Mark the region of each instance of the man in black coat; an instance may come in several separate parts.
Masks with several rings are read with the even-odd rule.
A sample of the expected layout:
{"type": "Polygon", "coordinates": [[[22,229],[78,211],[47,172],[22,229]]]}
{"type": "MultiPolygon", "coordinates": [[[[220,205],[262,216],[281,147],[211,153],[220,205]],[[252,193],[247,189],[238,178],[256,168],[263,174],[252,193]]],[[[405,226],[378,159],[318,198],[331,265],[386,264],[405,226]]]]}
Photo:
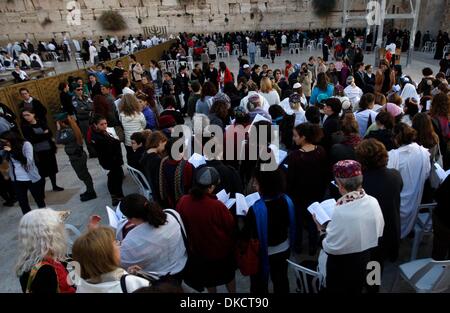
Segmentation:
{"type": "Polygon", "coordinates": [[[215,62],[210,62],[209,67],[209,68],[205,73],[205,78],[210,82],[216,86],[217,89],[218,87],[218,70],[215,68],[214,63],[215,62]]]}
{"type": "Polygon", "coordinates": [[[187,72],[187,68],[184,66],[179,67],[179,72],[176,77],[175,84],[175,93],[177,97],[177,101],[181,102],[180,101],[180,95],[183,94],[184,106],[180,109],[183,114],[187,112],[187,108],[188,100],[190,95],[189,86],[189,76],[187,72]]]}
{"type": "MultiPolygon", "coordinates": [[[[25,108],[27,109],[31,109],[35,112],[37,119],[41,121],[46,123],[47,119],[46,120],[47,110],[41,102],[37,99],[33,98],[30,94],[29,90],[26,88],[20,88],[19,92],[23,100],[23,101],[19,103],[19,109],[21,110],[25,108]]],[[[21,119],[22,121],[22,116],[21,119]]]]}

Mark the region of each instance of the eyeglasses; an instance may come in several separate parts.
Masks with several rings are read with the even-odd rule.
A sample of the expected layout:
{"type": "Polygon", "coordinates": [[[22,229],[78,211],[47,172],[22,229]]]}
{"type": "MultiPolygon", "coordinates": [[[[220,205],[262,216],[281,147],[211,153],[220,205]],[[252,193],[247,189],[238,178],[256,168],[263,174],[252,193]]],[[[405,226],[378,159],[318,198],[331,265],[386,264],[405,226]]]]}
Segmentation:
{"type": "Polygon", "coordinates": [[[76,91],[82,91],[82,89],[81,88],[77,88],[76,91]]]}

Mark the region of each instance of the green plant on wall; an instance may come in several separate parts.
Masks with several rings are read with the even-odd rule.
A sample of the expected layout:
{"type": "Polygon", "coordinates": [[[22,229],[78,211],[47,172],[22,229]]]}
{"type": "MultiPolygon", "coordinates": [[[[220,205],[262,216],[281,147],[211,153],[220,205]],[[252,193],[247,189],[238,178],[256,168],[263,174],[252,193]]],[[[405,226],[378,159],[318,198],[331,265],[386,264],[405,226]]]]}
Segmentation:
{"type": "Polygon", "coordinates": [[[312,3],[313,8],[316,15],[322,17],[330,15],[333,10],[335,9],[337,2],[336,0],[313,0],[312,3]]]}
{"type": "Polygon", "coordinates": [[[111,11],[106,11],[102,13],[98,19],[98,21],[101,26],[104,30],[113,31],[119,31],[127,29],[127,25],[125,21],[125,20],[121,14],[115,11],[109,10],[111,11]]]}

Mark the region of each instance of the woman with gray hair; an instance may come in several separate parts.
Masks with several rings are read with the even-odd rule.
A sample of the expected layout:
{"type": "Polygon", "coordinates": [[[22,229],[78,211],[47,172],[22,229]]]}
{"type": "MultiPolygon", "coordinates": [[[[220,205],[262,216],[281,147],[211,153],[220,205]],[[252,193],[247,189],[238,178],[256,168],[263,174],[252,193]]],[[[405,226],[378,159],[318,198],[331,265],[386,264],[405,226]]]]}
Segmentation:
{"type": "Polygon", "coordinates": [[[18,250],[20,253],[16,266],[16,273],[19,278],[23,293],[75,293],[75,288],[69,284],[68,273],[64,263],[67,258],[67,242],[64,225],[64,220],[65,212],[58,212],[51,209],[41,209],[31,211],[22,217],[19,226],[19,241],[18,250]]]}
{"type": "Polygon", "coordinates": [[[320,234],[322,249],[319,259],[319,271],[327,273],[325,277],[327,291],[331,293],[361,293],[366,281],[366,268],[371,256],[371,250],[378,246],[379,238],[383,235],[384,223],[383,215],[377,200],[373,197],[366,194],[362,187],[363,179],[361,163],[351,160],[344,160],[335,164],[333,170],[337,185],[342,196],[337,202],[331,217],[331,221],[326,222],[322,225],[317,221],[314,214],[313,216],[320,234]],[[325,271],[323,264],[326,264],[325,271]]]}

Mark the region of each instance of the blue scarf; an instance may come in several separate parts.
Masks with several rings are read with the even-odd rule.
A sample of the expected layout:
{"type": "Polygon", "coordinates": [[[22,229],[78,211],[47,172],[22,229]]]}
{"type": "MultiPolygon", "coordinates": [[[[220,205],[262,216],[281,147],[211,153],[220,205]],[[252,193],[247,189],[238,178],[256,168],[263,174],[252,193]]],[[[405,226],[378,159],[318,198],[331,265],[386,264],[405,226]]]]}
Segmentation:
{"type": "MultiPolygon", "coordinates": [[[[272,200],[277,198],[268,199],[260,198],[253,206],[253,211],[254,211],[257,228],[258,237],[260,245],[261,270],[265,280],[268,280],[269,276],[269,267],[268,244],[268,240],[267,231],[268,227],[267,208],[265,204],[265,200],[272,200]]],[[[287,195],[283,194],[283,196],[286,201],[288,205],[289,217],[290,221],[289,234],[290,246],[293,247],[295,239],[295,215],[294,206],[292,201],[287,195]]]]}

